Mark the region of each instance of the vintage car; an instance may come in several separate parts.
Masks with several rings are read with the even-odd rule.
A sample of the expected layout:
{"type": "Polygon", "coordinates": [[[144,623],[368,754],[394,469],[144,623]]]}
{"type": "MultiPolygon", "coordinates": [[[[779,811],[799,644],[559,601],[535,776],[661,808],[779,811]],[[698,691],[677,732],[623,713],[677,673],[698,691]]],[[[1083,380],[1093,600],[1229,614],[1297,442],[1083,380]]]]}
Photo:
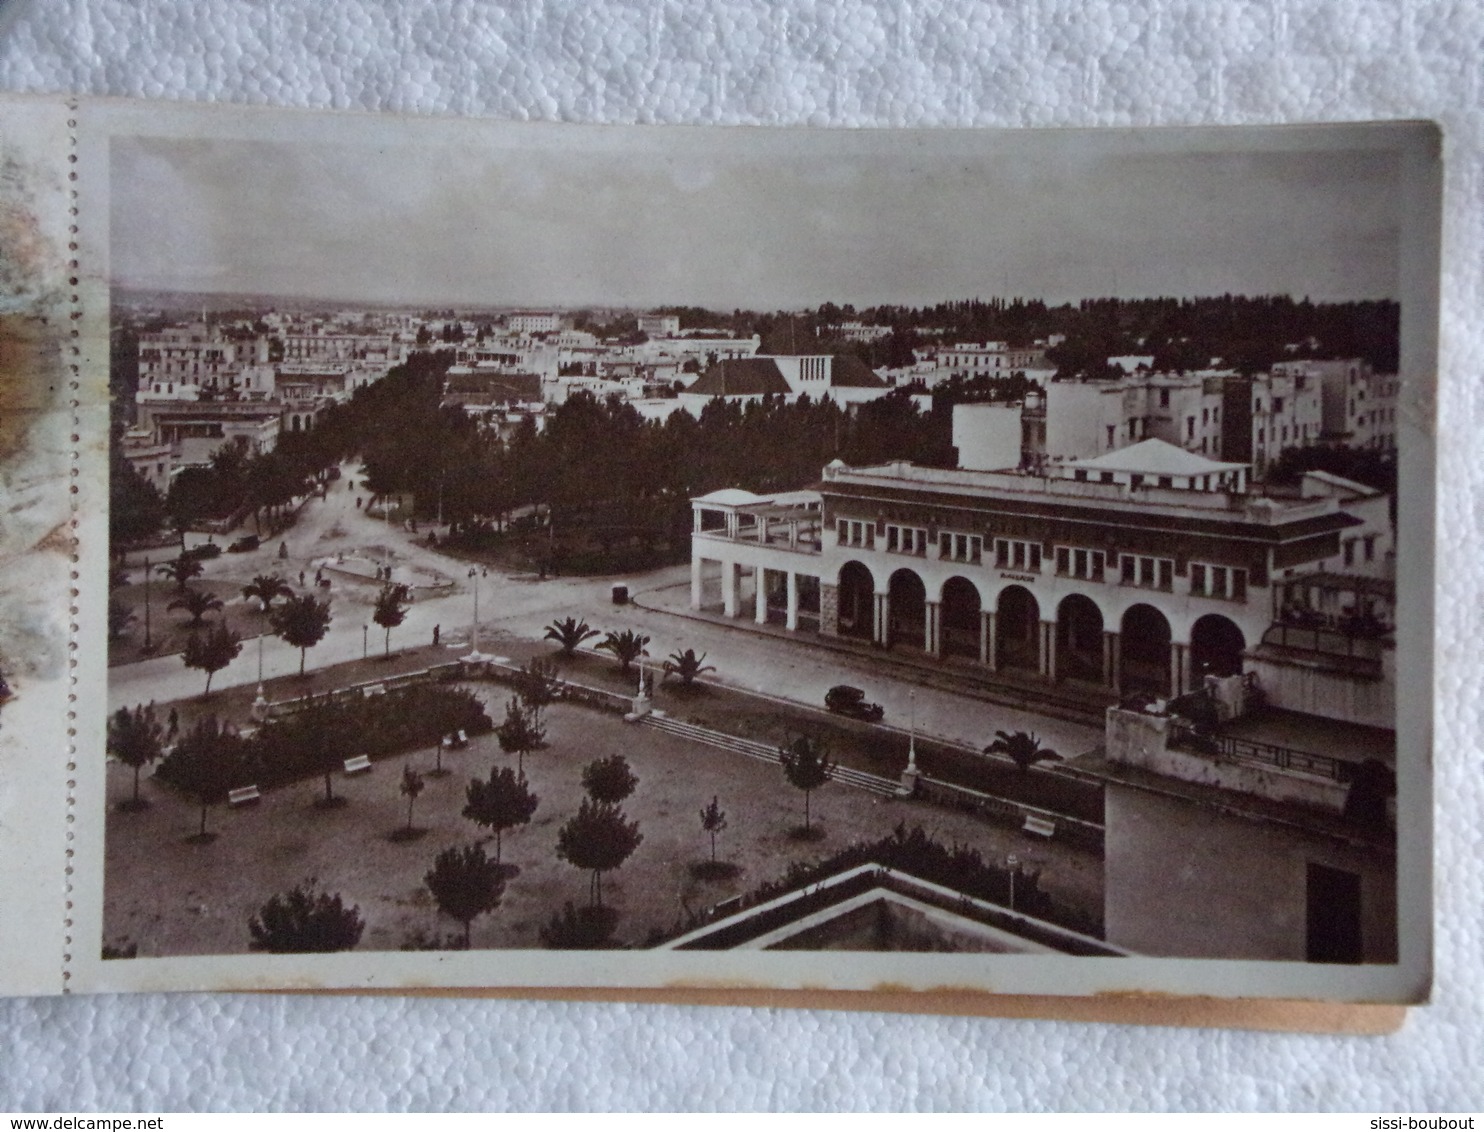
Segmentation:
{"type": "Polygon", "coordinates": [[[881,705],[865,701],[864,690],[846,685],[836,685],[827,692],[825,702],[827,710],[871,722],[878,722],[884,717],[884,710],[881,705]]]}
{"type": "Polygon", "coordinates": [[[228,547],[228,553],[238,553],[249,552],[258,549],[261,540],[255,535],[246,535],[230,543],[228,547]]]}

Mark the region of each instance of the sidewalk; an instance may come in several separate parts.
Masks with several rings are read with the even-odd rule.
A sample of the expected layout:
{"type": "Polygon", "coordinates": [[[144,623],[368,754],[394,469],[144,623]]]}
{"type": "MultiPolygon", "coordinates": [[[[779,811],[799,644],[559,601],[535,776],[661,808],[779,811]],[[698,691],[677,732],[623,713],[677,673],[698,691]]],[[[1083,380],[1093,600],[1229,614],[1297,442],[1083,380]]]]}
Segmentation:
{"type": "Polygon", "coordinates": [[[956,658],[935,658],[914,650],[889,651],[860,641],[802,631],[793,633],[773,621],[760,626],[752,617],[729,618],[714,612],[689,607],[689,581],[644,590],[631,596],[632,603],[645,609],[702,622],[739,632],[774,638],[860,659],[876,667],[908,676],[923,685],[957,693],[987,702],[1101,728],[1105,708],[1116,702],[1116,697],[1100,689],[1048,685],[1002,672],[996,674],[956,658]]]}

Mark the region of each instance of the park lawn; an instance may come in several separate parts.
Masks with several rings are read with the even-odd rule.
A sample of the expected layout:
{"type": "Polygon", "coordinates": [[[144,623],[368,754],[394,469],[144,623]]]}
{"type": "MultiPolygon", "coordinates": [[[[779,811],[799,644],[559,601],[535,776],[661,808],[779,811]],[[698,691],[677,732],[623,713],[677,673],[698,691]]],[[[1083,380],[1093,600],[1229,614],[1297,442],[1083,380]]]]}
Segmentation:
{"type": "MultiPolygon", "coordinates": [[[[270,703],[302,698],[422,670],[455,660],[458,652],[442,646],[424,645],[403,650],[393,650],[389,657],[373,651],[367,659],[348,662],[321,669],[309,668],[302,678],[295,673],[265,680],[265,697],[270,703]]],[[[198,694],[156,707],[157,716],[163,724],[172,708],[177,712],[180,729],[184,731],[202,717],[214,715],[223,720],[230,720],[238,727],[251,726],[251,707],[256,697],[257,685],[249,683],[213,689],[208,698],[198,694]]],[[[257,646],[254,640],[244,641],[244,655],[251,657],[257,646]]],[[[194,670],[188,674],[204,689],[205,674],[194,670]]],[[[281,641],[273,640],[268,647],[287,648],[281,641]]]]}
{"type": "MultiPolygon", "coordinates": [[[[539,928],[568,901],[585,902],[589,876],[555,857],[557,831],[581,802],[580,769],[594,758],[622,752],[640,778],[637,790],[623,807],[639,824],[645,840],[626,864],[603,879],[604,902],[620,910],[616,940],[633,947],[720,900],[782,876],[791,863],[817,861],[856,840],[876,840],[899,824],[921,825],[940,840],[973,845],[993,861],[1013,852],[1042,873],[1044,889],[1094,918],[1102,917],[1102,865],[1099,856],[1054,843],[1031,842],[1021,833],[925,803],[887,800],[833,783],[814,793],[811,809],[825,839],[807,843],[788,836],[802,818],[803,799],[775,766],[696,744],[587,708],[559,704],[547,710],[548,748],[526,757],[526,771],[541,803],[530,826],[505,833],[503,860],[520,866],[496,912],[474,921],[475,948],[540,948],[539,928]],[[718,840],[718,857],[738,864],[739,875],[731,881],[696,881],[689,868],[710,852],[698,815],[714,794],[727,814],[728,827],[718,840]]],[[[107,814],[104,940],[135,942],[141,956],[246,952],[248,920],[268,897],[311,877],[359,907],[367,923],[361,950],[396,950],[411,934],[456,934],[460,926],[439,914],[422,881],[438,850],[486,836],[461,815],[467,778],[513,762],[490,735],[443,759],[453,775],[430,779],[414,810],[414,825],[427,831],[419,840],[395,843],[386,836],[406,823],[406,804],[397,787],[404,762],[428,770],[435,762],[431,750],[381,760],[370,774],[334,782],[347,804],[331,811],[314,808],[323,784],[314,778],[269,793],[253,808],[212,811],[208,826],[219,835],[211,844],[190,844],[200,810],[158,783],[146,782],[149,810],[107,814]]],[[[132,773],[117,765],[109,767],[108,794],[111,804],[128,797],[132,773]]]]}

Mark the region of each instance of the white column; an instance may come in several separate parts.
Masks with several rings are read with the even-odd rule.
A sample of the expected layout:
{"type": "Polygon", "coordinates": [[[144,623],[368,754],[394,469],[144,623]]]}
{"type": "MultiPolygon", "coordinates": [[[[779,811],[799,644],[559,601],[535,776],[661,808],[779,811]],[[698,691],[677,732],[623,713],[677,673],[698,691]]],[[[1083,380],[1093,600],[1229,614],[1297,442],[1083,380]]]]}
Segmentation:
{"type": "Polygon", "coordinates": [[[799,593],[798,574],[793,571],[788,571],[786,577],[787,601],[786,628],[790,631],[798,630],[799,604],[799,593]]]}
{"type": "Polygon", "coordinates": [[[982,644],[982,650],[985,662],[991,672],[997,671],[998,665],[997,642],[997,610],[983,610],[981,614],[982,644]]]}
{"type": "Polygon", "coordinates": [[[1039,626],[1040,630],[1039,649],[1039,668],[1042,676],[1048,680],[1054,680],[1055,662],[1055,622],[1040,621],[1039,626]]]}
{"type": "Polygon", "coordinates": [[[890,631],[889,620],[890,616],[889,593],[874,593],[875,611],[875,642],[884,646],[889,644],[890,638],[890,631]]]}
{"type": "Polygon", "coordinates": [[[935,657],[941,655],[941,603],[929,601],[925,603],[924,647],[928,654],[935,657]]]}
{"type": "Polygon", "coordinates": [[[691,565],[691,592],[690,605],[693,610],[700,610],[702,606],[703,582],[703,558],[693,555],[691,565]]]}
{"type": "Polygon", "coordinates": [[[758,565],[753,571],[755,590],[754,600],[755,606],[755,622],[761,626],[767,623],[767,602],[766,569],[758,565]]]}
{"type": "Polygon", "coordinates": [[[734,562],[722,561],[722,589],[723,611],[725,616],[733,618],[737,617],[739,612],[738,603],[738,579],[739,566],[734,562]]]}

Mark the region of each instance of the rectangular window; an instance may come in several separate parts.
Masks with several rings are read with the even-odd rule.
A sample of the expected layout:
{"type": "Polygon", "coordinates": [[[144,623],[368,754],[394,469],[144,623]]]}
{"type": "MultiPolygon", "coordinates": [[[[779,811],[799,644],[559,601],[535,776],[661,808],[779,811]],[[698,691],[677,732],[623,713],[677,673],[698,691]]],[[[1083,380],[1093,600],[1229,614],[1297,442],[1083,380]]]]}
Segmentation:
{"type": "Polygon", "coordinates": [[[1039,543],[1028,543],[1023,541],[999,539],[995,542],[996,564],[999,568],[1021,571],[1039,572],[1041,567],[1041,547],[1039,543]]]}
{"type": "Polygon", "coordinates": [[[1346,567],[1350,567],[1354,565],[1355,553],[1355,539],[1345,540],[1343,547],[1343,562],[1346,567]]]}
{"type": "Polygon", "coordinates": [[[1191,590],[1192,594],[1204,596],[1209,593],[1206,567],[1198,564],[1192,564],[1190,568],[1191,584],[1191,590]]]}
{"type": "Polygon", "coordinates": [[[1056,572],[1061,575],[1067,575],[1070,571],[1071,553],[1067,547],[1057,547],[1055,551],[1056,572]]]}
{"type": "Polygon", "coordinates": [[[1365,536],[1363,540],[1365,561],[1370,562],[1374,561],[1376,537],[1372,536],[1365,536]]]}
{"type": "Polygon", "coordinates": [[[1106,426],[1107,434],[1107,445],[1110,450],[1115,446],[1115,426],[1111,425],[1106,426]]]}
{"type": "Polygon", "coordinates": [[[1187,418],[1187,440],[1191,440],[1194,438],[1195,424],[1195,419],[1193,415],[1187,418]]]}
{"type": "Polygon", "coordinates": [[[1143,480],[1144,478],[1142,474],[1132,473],[1130,479],[1130,487],[1135,488],[1142,486],[1143,480]]]}
{"type": "Polygon", "coordinates": [[[1169,408],[1170,394],[1168,389],[1160,389],[1160,408],[1169,408]]]}
{"type": "Polygon", "coordinates": [[[1137,586],[1143,588],[1169,590],[1173,589],[1173,559],[1158,559],[1148,556],[1123,555],[1122,560],[1122,584],[1137,586]]]}

